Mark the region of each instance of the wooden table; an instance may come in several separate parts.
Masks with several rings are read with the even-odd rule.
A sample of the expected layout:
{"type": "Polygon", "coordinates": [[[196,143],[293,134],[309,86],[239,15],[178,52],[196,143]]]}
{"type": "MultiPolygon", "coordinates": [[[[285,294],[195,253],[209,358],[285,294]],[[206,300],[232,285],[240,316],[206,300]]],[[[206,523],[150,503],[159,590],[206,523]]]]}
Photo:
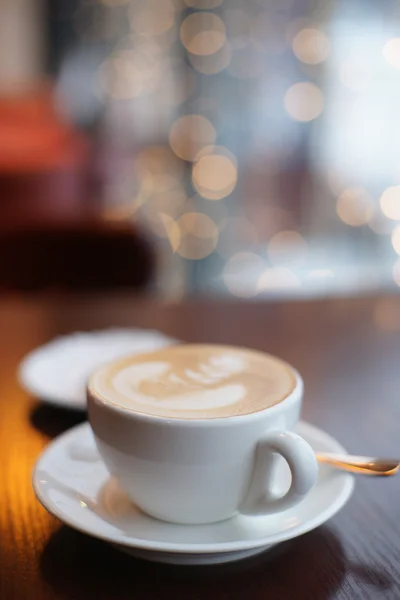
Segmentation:
{"type": "Polygon", "coordinates": [[[400,299],[385,298],[273,304],[200,302],[162,305],[121,295],[117,298],[104,297],[0,301],[1,354],[0,379],[0,600],[59,599],[73,600],[108,599],[263,599],[318,600],[326,598],[357,599],[383,598],[387,600],[400,598],[400,478],[378,479],[358,478],[354,495],[347,506],[329,523],[254,560],[220,567],[172,567],[143,562],[126,556],[104,543],[76,532],[56,521],[36,501],[30,483],[32,468],[43,447],[56,435],[82,420],[82,416],[43,406],[20,389],[16,380],[16,366],[26,352],[57,335],[76,330],[119,325],[153,327],[188,341],[240,344],[276,353],[291,362],[304,375],[306,388],[303,417],[337,437],[353,453],[400,456],[400,299]]]}

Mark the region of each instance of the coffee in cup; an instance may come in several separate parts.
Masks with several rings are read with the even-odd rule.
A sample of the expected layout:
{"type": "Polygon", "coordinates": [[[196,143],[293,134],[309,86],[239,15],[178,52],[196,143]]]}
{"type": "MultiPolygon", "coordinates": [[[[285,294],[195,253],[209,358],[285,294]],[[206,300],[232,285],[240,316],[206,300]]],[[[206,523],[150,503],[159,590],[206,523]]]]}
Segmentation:
{"type": "Polygon", "coordinates": [[[261,411],[280,402],[292,392],[296,385],[296,378],[292,369],[284,362],[272,356],[244,348],[233,348],[228,346],[200,345],[177,345],[172,347],[154,352],[124,359],[107,366],[96,373],[91,380],[91,385],[112,404],[140,413],[167,418],[192,419],[205,419],[226,418],[261,411]]]}

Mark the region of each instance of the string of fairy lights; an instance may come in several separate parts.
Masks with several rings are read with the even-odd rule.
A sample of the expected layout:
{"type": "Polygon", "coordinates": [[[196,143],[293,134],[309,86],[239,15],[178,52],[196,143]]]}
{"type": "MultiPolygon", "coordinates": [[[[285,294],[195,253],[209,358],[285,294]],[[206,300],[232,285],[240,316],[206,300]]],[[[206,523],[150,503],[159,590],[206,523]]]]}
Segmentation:
{"type": "MultiPolygon", "coordinates": [[[[289,208],[266,201],[246,211],[240,199],[246,192],[243,183],[246,162],[238,148],[229,145],[221,132],[221,105],[219,96],[211,92],[232,79],[250,94],[268,76],[271,62],[288,52],[300,68],[296,80],[285,86],[280,99],[283,118],[299,124],[308,124],[324,117],[328,98],[323,89],[321,73],[332,55],[334,43],[327,22],[336,2],[311,2],[308,15],[291,17],[293,0],[283,0],[275,6],[262,0],[235,1],[231,0],[99,0],[83,3],[74,18],[76,29],[84,40],[105,40],[112,49],[97,71],[94,85],[104,102],[131,106],[132,128],[135,147],[129,182],[105,207],[105,217],[111,219],[140,218],[172,255],[192,262],[217,255],[221,281],[232,296],[249,297],[282,289],[298,288],[313,281],[327,281],[336,276],[331,268],[313,264],[302,279],[292,265],[306,265],[311,249],[289,208]],[[146,124],[155,121],[156,131],[146,140],[146,124]]],[[[376,197],[356,181],[349,182],[327,168],[324,183],[331,212],[341,228],[367,228],[370,233],[387,236],[395,253],[400,256],[400,187],[395,180],[376,197]]],[[[371,78],[367,65],[350,55],[341,62],[336,75],[341,85],[355,93],[365,89],[371,78]]],[[[400,67],[400,38],[392,37],[384,41],[379,59],[392,69],[395,78],[400,67]]],[[[393,281],[400,286],[400,257],[393,265],[393,281]]]]}

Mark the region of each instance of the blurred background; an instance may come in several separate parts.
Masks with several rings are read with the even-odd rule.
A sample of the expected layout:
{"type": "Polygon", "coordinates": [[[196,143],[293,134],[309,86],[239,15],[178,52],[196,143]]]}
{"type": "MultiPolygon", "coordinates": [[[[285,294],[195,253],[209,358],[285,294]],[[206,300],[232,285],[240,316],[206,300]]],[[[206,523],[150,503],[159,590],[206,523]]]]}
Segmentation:
{"type": "Polygon", "coordinates": [[[0,290],[25,292],[72,289],[143,288],[172,300],[195,294],[229,298],[304,298],[361,294],[399,289],[400,275],[400,0],[68,0],[1,0],[0,9],[0,290]]]}

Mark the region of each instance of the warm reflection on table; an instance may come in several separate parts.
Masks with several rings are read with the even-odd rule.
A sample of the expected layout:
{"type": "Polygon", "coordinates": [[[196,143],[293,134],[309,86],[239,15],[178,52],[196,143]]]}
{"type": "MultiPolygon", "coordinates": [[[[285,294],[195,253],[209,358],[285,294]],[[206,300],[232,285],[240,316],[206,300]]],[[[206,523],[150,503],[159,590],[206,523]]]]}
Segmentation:
{"type": "Polygon", "coordinates": [[[399,553],[400,477],[381,479],[360,478],[350,503],[325,526],[251,560],[218,567],[174,567],[143,562],[126,556],[102,542],[92,539],[61,525],[43,509],[35,499],[30,482],[34,462],[44,446],[58,434],[83,420],[85,416],[42,405],[20,389],[16,380],[16,366],[26,352],[60,334],[109,326],[134,326],[158,328],[169,335],[193,342],[215,342],[248,346],[278,354],[298,368],[305,380],[304,418],[335,436],[353,453],[373,455],[400,455],[399,359],[400,355],[400,301],[395,298],[320,301],[279,304],[190,302],[183,304],[162,305],[146,300],[121,295],[112,297],[74,296],[62,299],[0,300],[1,359],[0,371],[0,600],[45,599],[86,600],[90,598],[191,599],[209,598],[318,600],[328,598],[351,599],[400,599],[399,553]]]}

